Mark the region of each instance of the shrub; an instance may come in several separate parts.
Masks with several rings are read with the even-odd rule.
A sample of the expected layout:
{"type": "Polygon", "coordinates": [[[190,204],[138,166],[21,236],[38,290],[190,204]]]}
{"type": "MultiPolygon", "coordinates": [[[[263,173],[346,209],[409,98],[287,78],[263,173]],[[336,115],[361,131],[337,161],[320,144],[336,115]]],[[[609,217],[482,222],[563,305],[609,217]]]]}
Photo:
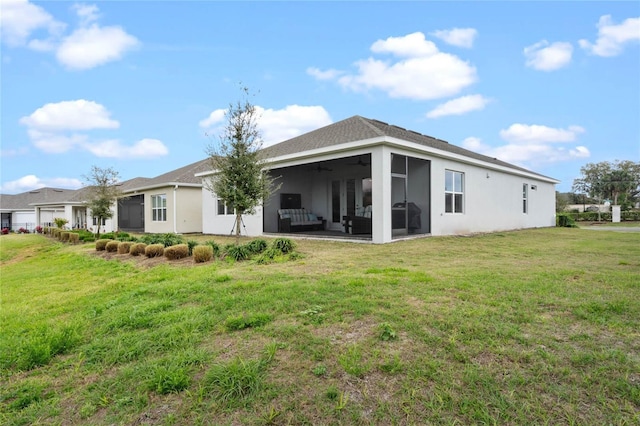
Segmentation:
{"type": "Polygon", "coordinates": [[[188,249],[188,254],[190,257],[193,253],[193,249],[198,245],[198,242],[194,240],[187,240],[186,245],[187,243],[188,249]]]}
{"type": "Polygon", "coordinates": [[[58,228],[53,228],[51,234],[52,237],[54,238],[58,238],[61,232],[62,231],[58,228]]]}
{"type": "Polygon", "coordinates": [[[67,219],[63,218],[54,218],[53,220],[57,227],[58,228],[62,228],[69,222],[67,219]]]}
{"type": "Polygon", "coordinates": [[[113,240],[107,239],[100,239],[96,241],[96,251],[104,251],[106,248],[107,243],[108,243],[113,240]]]}
{"type": "Polygon", "coordinates": [[[79,243],[79,235],[76,233],[69,233],[69,237],[68,235],[69,241],[70,243],[75,244],[79,243]]]}
{"type": "Polygon", "coordinates": [[[3,228],[2,228],[1,232],[4,236],[5,235],[9,234],[10,231],[9,228],[5,228],[7,227],[3,228]]]}
{"type": "Polygon", "coordinates": [[[218,244],[215,241],[211,240],[206,242],[205,243],[205,244],[211,247],[213,252],[213,256],[216,257],[218,256],[220,252],[220,248],[218,244]]]}
{"type": "Polygon", "coordinates": [[[171,260],[175,260],[184,258],[189,256],[189,249],[187,244],[179,244],[177,245],[171,246],[164,249],[164,255],[167,259],[171,260]]]}
{"type": "Polygon", "coordinates": [[[237,261],[245,260],[250,258],[251,252],[247,245],[230,245],[226,247],[226,256],[237,261]]]}
{"type": "Polygon", "coordinates": [[[18,231],[18,233],[23,234],[28,234],[29,232],[29,230],[23,227],[20,227],[18,231]]]}
{"type": "Polygon", "coordinates": [[[556,226],[559,227],[571,227],[569,228],[577,227],[574,220],[570,215],[566,214],[558,214],[556,217],[556,226]]]}
{"type": "Polygon", "coordinates": [[[149,258],[155,257],[159,257],[163,256],[164,252],[164,245],[162,244],[151,244],[146,246],[145,251],[145,255],[149,258]]]}
{"type": "Polygon", "coordinates": [[[184,243],[184,241],[182,237],[176,234],[170,233],[166,233],[164,234],[147,234],[141,237],[139,241],[144,243],[148,245],[157,244],[162,244],[164,248],[171,246],[184,243]]]}
{"type": "Polygon", "coordinates": [[[143,243],[135,243],[130,247],[129,254],[133,256],[145,255],[146,253],[146,247],[147,245],[143,243]]]}
{"type": "MultiPolygon", "coordinates": [[[[78,234],[80,242],[81,241],[88,242],[92,242],[96,240],[94,234],[86,230],[79,230],[77,231],[73,231],[73,232],[78,234]]],[[[100,236],[104,239],[107,239],[103,236],[105,235],[100,236]]]]}
{"type": "Polygon", "coordinates": [[[213,258],[214,253],[213,248],[209,245],[197,245],[193,250],[193,255],[195,263],[201,263],[209,261],[213,258]]]}
{"type": "Polygon", "coordinates": [[[111,240],[106,244],[105,249],[108,252],[116,253],[118,249],[119,242],[117,241],[111,240]]]}
{"type": "Polygon", "coordinates": [[[107,238],[119,241],[135,241],[136,239],[129,234],[125,232],[110,232],[102,235],[100,236],[103,238],[107,238]]]}
{"type": "Polygon", "coordinates": [[[60,233],[60,241],[64,242],[68,242],[70,238],[70,232],[67,232],[65,231],[60,233]]]}
{"type": "Polygon", "coordinates": [[[282,256],[282,252],[279,250],[272,247],[271,247],[262,252],[256,259],[257,264],[265,264],[272,263],[278,256],[282,256]]]}
{"type": "Polygon", "coordinates": [[[36,233],[41,234],[43,233],[43,227],[39,225],[37,227],[36,225],[35,231],[36,233]]]}
{"type": "Polygon", "coordinates": [[[128,254],[133,243],[132,242],[128,242],[122,241],[123,242],[119,242],[117,248],[117,253],[120,254],[128,254]]]}
{"type": "Polygon", "coordinates": [[[257,254],[262,253],[266,248],[267,250],[268,245],[266,241],[262,239],[255,239],[257,240],[253,240],[247,244],[248,249],[250,250],[252,254],[257,254]]]}
{"type": "Polygon", "coordinates": [[[286,254],[293,251],[295,247],[295,245],[293,241],[287,238],[278,238],[274,240],[272,244],[272,248],[273,248],[280,251],[281,253],[286,254]]]}

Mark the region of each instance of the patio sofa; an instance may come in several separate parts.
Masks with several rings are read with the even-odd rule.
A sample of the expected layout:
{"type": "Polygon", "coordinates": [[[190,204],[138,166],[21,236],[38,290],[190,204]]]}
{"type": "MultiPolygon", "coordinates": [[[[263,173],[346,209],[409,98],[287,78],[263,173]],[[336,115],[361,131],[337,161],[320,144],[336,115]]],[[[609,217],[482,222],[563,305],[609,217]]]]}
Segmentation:
{"type": "Polygon", "coordinates": [[[285,232],[283,233],[291,232],[315,230],[324,230],[324,222],[322,218],[304,209],[278,209],[278,232],[285,232]]]}

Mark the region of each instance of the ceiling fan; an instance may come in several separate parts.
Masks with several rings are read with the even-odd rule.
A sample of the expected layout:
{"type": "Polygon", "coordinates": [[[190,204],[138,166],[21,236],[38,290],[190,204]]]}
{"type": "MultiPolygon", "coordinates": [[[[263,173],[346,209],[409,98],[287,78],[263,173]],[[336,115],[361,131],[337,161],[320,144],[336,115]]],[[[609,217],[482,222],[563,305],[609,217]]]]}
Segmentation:
{"type": "Polygon", "coordinates": [[[365,167],[370,165],[370,163],[364,162],[361,157],[362,156],[358,156],[358,161],[354,163],[348,163],[348,165],[358,165],[363,166],[365,167]]]}
{"type": "Polygon", "coordinates": [[[325,171],[333,171],[333,169],[331,168],[319,165],[315,166],[317,167],[312,167],[307,170],[313,171],[317,171],[319,173],[325,171]]]}

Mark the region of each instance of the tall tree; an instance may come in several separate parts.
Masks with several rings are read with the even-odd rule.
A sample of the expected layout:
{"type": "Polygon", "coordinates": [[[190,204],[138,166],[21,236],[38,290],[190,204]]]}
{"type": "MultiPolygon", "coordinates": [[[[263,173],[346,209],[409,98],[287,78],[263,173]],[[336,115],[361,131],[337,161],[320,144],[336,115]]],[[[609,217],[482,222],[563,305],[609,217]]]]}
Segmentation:
{"type": "Polygon", "coordinates": [[[640,164],[629,160],[617,161],[613,162],[588,163],[580,169],[581,177],[574,180],[573,186],[573,190],[579,193],[586,194],[599,200],[608,199],[612,200],[613,204],[617,204],[621,196],[626,200],[633,201],[640,193],[640,164]]]}
{"type": "Polygon", "coordinates": [[[243,215],[255,213],[255,209],[262,203],[267,201],[274,190],[274,180],[269,173],[266,163],[261,156],[262,140],[258,125],[258,114],[255,107],[249,100],[249,92],[248,88],[242,88],[243,96],[241,100],[231,104],[225,112],[225,123],[217,139],[217,143],[213,143],[208,147],[207,152],[214,173],[210,179],[204,182],[205,187],[225,203],[227,209],[233,209],[235,213],[235,226],[236,246],[239,242],[243,215]]]}
{"type": "Polygon", "coordinates": [[[99,238],[101,225],[104,220],[112,218],[114,214],[113,207],[122,194],[118,187],[120,179],[119,173],[112,168],[102,168],[93,165],[89,175],[84,176],[87,186],[87,198],[85,202],[86,207],[90,209],[92,216],[97,219],[97,237],[99,238]]]}

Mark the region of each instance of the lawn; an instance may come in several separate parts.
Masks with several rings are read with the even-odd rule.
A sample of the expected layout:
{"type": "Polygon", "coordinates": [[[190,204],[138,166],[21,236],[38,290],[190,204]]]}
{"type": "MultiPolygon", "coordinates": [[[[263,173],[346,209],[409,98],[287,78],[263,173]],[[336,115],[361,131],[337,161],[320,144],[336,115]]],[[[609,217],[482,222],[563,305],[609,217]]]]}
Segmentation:
{"type": "Polygon", "coordinates": [[[35,424],[159,424],[163,425],[368,424],[597,424],[638,425],[640,419],[640,235],[559,228],[489,234],[469,237],[435,237],[383,245],[297,240],[298,260],[266,265],[220,261],[193,266],[169,262],[148,268],[132,262],[97,258],[92,244],[69,246],[39,235],[0,236],[1,285],[0,336],[0,423],[6,425],[35,424]]]}

